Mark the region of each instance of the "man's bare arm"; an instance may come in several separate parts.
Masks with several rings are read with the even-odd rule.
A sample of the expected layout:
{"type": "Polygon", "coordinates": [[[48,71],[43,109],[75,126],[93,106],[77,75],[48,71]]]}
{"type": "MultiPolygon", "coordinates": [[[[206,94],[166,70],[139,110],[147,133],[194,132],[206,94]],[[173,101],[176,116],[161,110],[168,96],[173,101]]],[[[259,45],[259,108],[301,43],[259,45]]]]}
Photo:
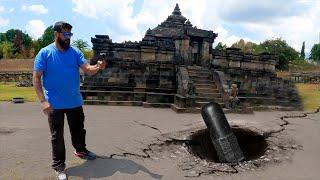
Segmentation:
{"type": "Polygon", "coordinates": [[[91,75],[89,76],[96,74],[100,69],[104,69],[106,65],[106,61],[102,60],[104,61],[98,61],[97,64],[93,65],[91,65],[87,63],[84,64],[80,66],[81,70],[88,75],[91,75]]]}
{"type": "Polygon", "coordinates": [[[51,112],[52,110],[51,106],[50,105],[46,100],[44,96],[44,95],[41,82],[41,78],[43,73],[38,71],[34,71],[33,74],[33,85],[37,95],[42,107],[44,113],[47,114],[51,112]]]}

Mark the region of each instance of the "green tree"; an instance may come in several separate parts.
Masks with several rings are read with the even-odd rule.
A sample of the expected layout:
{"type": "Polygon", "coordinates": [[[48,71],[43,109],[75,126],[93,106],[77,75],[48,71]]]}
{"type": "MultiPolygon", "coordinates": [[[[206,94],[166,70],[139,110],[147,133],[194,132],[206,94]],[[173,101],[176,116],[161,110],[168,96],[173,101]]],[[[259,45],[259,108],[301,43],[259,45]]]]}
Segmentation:
{"type": "Polygon", "coordinates": [[[303,42],[301,50],[300,57],[303,59],[305,59],[305,42],[303,42]]]}
{"type": "Polygon", "coordinates": [[[94,53],[92,49],[88,50],[85,50],[83,53],[86,59],[92,59],[94,55],[94,53]]]}
{"type": "Polygon", "coordinates": [[[23,40],[22,31],[16,30],[16,33],[13,40],[14,48],[14,52],[12,53],[16,54],[20,53],[21,55],[24,50],[25,52],[25,46],[23,40]]]}
{"type": "Polygon", "coordinates": [[[223,42],[219,42],[215,48],[217,50],[225,50],[227,47],[227,45],[222,43],[223,42]]]}
{"type": "Polygon", "coordinates": [[[0,43],[4,41],[6,41],[6,33],[0,33],[0,43]]]}
{"type": "Polygon", "coordinates": [[[87,42],[81,39],[76,39],[78,40],[73,41],[72,45],[76,47],[83,53],[85,58],[88,59],[94,58],[93,57],[93,50],[88,48],[90,47],[89,46],[87,42]]]}
{"type": "Polygon", "coordinates": [[[11,29],[5,32],[7,33],[5,33],[6,39],[5,40],[9,42],[13,42],[16,34],[16,30],[15,29],[11,29]]]}
{"type": "Polygon", "coordinates": [[[318,44],[314,44],[311,50],[311,53],[310,58],[315,62],[320,63],[320,43],[318,44]]]}
{"type": "Polygon", "coordinates": [[[44,33],[41,37],[39,41],[40,43],[40,47],[41,47],[40,49],[47,46],[48,45],[54,42],[54,33],[53,26],[49,26],[49,28],[48,26],[44,32],[44,33]]]}
{"type": "Polygon", "coordinates": [[[15,29],[11,29],[7,31],[5,32],[7,33],[0,33],[0,43],[6,41],[13,44],[12,46],[12,50],[11,51],[13,55],[14,53],[14,57],[24,58],[29,56],[30,48],[31,50],[32,41],[31,37],[26,33],[22,32],[21,30],[15,29]]]}
{"type": "Polygon", "coordinates": [[[279,59],[278,60],[278,64],[277,62],[276,68],[282,70],[288,70],[289,66],[289,63],[299,59],[299,53],[294,49],[288,45],[286,41],[281,39],[282,38],[276,38],[278,39],[267,40],[260,44],[259,45],[257,48],[258,50],[256,51],[264,52],[262,51],[277,55],[279,59]]]}
{"type": "Polygon", "coordinates": [[[7,41],[4,41],[0,43],[0,57],[5,59],[12,58],[13,54],[13,45],[12,43],[7,41]]]}

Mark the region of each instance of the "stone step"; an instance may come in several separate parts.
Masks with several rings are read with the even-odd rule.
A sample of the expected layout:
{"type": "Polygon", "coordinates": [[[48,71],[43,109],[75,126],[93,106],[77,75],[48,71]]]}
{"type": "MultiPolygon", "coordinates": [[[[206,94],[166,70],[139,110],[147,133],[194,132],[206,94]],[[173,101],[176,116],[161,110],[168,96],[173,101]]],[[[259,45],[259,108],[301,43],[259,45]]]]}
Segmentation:
{"type": "Polygon", "coordinates": [[[219,103],[223,103],[223,99],[221,98],[217,98],[203,97],[196,97],[195,100],[197,102],[212,102],[213,101],[219,103]]]}
{"type": "Polygon", "coordinates": [[[221,94],[219,93],[199,93],[198,92],[197,97],[203,97],[216,98],[220,98],[221,96],[221,94]]]}
{"type": "MultiPolygon", "coordinates": [[[[201,108],[197,107],[191,108],[183,108],[179,107],[174,104],[172,104],[171,107],[171,109],[177,113],[201,113],[201,108]]],[[[223,110],[225,114],[233,112],[229,109],[223,108],[223,110]]]]}
{"type": "Polygon", "coordinates": [[[196,107],[192,108],[183,108],[176,106],[178,105],[172,104],[171,107],[171,109],[177,113],[199,113],[201,112],[201,108],[196,107]]]}
{"type": "Polygon", "coordinates": [[[192,70],[190,69],[195,70],[201,70],[203,68],[200,66],[188,66],[186,67],[189,71],[189,69],[192,70]]]}
{"type": "Polygon", "coordinates": [[[215,82],[211,80],[203,79],[192,79],[194,84],[214,84],[215,82]]]}
{"type": "Polygon", "coordinates": [[[143,102],[139,101],[116,101],[100,100],[84,100],[84,104],[89,105],[102,105],[119,106],[142,106],[143,104],[143,102]]]}
{"type": "Polygon", "coordinates": [[[195,91],[197,93],[219,93],[219,90],[216,88],[197,88],[196,86],[195,91]]]}
{"type": "Polygon", "coordinates": [[[188,72],[188,74],[198,74],[209,75],[210,73],[210,71],[208,70],[187,70],[188,72]]]}
{"type": "Polygon", "coordinates": [[[210,76],[210,73],[208,72],[192,71],[188,71],[189,76],[197,76],[195,75],[204,76],[210,76]]]}
{"type": "Polygon", "coordinates": [[[161,93],[165,93],[172,94],[176,92],[176,89],[170,88],[149,88],[145,87],[141,88],[137,87],[132,87],[114,86],[96,86],[84,85],[79,87],[82,92],[98,91],[111,92],[148,92],[161,93]]]}
{"type": "Polygon", "coordinates": [[[98,100],[115,102],[118,101],[120,102],[125,101],[135,101],[153,103],[173,103],[174,99],[174,94],[161,93],[147,92],[141,92],[121,91],[106,91],[86,90],[81,90],[82,95],[84,100],[98,100]]]}
{"type": "Polygon", "coordinates": [[[189,78],[194,78],[199,77],[207,79],[211,79],[209,74],[189,74],[189,78]]]}
{"type": "Polygon", "coordinates": [[[206,80],[210,81],[211,80],[209,76],[205,77],[201,76],[189,76],[190,79],[194,81],[202,80],[206,80]]]}
{"type": "Polygon", "coordinates": [[[272,105],[274,106],[268,105],[256,105],[258,106],[253,106],[253,110],[256,111],[268,111],[272,110],[281,111],[302,111],[303,109],[302,107],[286,106],[282,106],[272,105]]]}
{"type": "Polygon", "coordinates": [[[153,103],[143,102],[142,106],[145,108],[170,108],[172,103],[153,103]]]}
{"type": "Polygon", "coordinates": [[[206,83],[208,84],[204,83],[205,84],[194,83],[194,85],[196,89],[201,88],[199,89],[204,88],[208,88],[217,89],[217,85],[214,83],[206,83]]]}
{"type": "Polygon", "coordinates": [[[215,98],[205,97],[195,97],[195,101],[198,102],[207,102],[214,101],[215,98]]]}
{"type": "MultiPolygon", "coordinates": [[[[207,104],[211,102],[215,102],[217,101],[211,101],[209,102],[198,102],[194,103],[196,104],[196,107],[202,108],[202,106],[207,104]]],[[[223,109],[225,106],[224,107],[224,103],[221,102],[217,102],[223,109]]]]}

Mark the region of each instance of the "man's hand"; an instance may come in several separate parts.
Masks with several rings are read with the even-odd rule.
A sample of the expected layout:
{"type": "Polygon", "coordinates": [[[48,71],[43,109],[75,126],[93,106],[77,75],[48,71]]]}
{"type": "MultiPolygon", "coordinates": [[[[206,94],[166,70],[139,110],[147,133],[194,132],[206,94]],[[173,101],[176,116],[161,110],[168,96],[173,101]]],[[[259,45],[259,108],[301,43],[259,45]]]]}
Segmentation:
{"type": "Polygon", "coordinates": [[[95,74],[100,70],[105,69],[105,68],[107,64],[106,60],[105,59],[101,59],[100,61],[99,59],[95,65],[90,65],[87,63],[84,64],[80,66],[80,67],[84,73],[85,73],[90,76],[95,74]]]}
{"type": "Polygon", "coordinates": [[[44,113],[44,114],[48,115],[49,113],[53,111],[50,105],[47,101],[42,101],[44,102],[41,102],[42,109],[44,113]]]}
{"type": "Polygon", "coordinates": [[[107,62],[106,64],[106,60],[98,60],[97,63],[98,68],[101,69],[105,69],[107,62]]]}

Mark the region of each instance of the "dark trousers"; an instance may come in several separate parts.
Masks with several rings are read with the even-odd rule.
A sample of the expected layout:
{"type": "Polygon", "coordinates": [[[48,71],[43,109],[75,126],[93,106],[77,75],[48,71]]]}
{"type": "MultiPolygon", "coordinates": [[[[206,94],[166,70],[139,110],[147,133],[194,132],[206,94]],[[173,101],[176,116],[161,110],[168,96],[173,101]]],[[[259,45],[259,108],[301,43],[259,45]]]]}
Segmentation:
{"type": "Polygon", "coordinates": [[[85,119],[82,106],[70,109],[56,109],[48,115],[48,120],[51,134],[52,150],[52,160],[53,158],[52,168],[56,170],[64,170],[65,166],[65,153],[64,132],[64,114],[66,114],[70,132],[71,136],[72,144],[78,152],[86,151],[86,147],[85,140],[86,131],[84,128],[84,119],[85,119]]]}

